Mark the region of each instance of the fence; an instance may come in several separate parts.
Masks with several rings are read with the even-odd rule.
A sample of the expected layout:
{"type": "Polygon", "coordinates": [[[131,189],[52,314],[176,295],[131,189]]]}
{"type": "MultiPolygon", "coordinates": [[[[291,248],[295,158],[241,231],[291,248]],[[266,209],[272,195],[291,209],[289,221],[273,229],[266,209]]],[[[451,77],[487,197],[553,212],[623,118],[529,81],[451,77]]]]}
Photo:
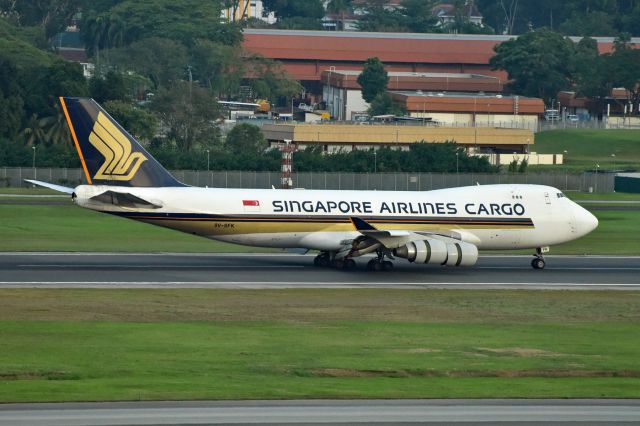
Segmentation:
{"type": "MultiPolygon", "coordinates": [[[[305,172],[293,173],[292,177],[295,188],[342,190],[422,191],[460,186],[514,183],[525,184],[539,184],[552,186],[565,191],[577,191],[614,192],[614,175],[610,173],[584,173],[580,174],[560,173],[490,174],[462,173],[347,173],[305,172]]],[[[188,171],[182,170],[171,172],[177,179],[189,185],[228,188],[280,188],[280,172],[202,171],[188,171]]],[[[84,182],[82,169],[32,168],[0,168],[0,186],[26,187],[25,179],[36,179],[68,186],[75,186],[84,182]]]]}

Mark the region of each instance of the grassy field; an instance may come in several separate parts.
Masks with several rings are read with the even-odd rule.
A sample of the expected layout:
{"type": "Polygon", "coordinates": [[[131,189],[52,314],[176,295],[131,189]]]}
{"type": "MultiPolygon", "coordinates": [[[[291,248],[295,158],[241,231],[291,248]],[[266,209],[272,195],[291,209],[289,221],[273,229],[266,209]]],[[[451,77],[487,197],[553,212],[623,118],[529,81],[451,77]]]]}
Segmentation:
{"type": "Polygon", "coordinates": [[[150,252],[260,252],[260,249],[219,242],[198,237],[77,207],[69,202],[69,205],[0,205],[0,251],[49,251],[150,252]]]}
{"type": "MultiPolygon", "coordinates": [[[[541,132],[536,134],[535,143],[531,150],[540,153],[556,153],[561,154],[567,151],[565,159],[567,168],[573,171],[592,170],[599,164],[601,171],[613,170],[640,169],[640,130],[599,130],[567,129],[541,132]]],[[[559,170],[559,166],[553,166],[553,170],[559,170]]]]}
{"type": "Polygon", "coordinates": [[[640,397],[639,338],[640,294],[633,292],[382,290],[0,290],[0,402],[19,401],[277,398],[558,397],[640,397]]]}

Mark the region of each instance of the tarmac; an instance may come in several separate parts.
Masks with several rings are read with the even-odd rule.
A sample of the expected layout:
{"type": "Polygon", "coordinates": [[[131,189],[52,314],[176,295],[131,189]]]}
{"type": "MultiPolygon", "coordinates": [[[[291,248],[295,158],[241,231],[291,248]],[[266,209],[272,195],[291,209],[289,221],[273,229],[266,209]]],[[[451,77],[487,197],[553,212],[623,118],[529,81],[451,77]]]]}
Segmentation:
{"type": "Polygon", "coordinates": [[[403,424],[450,424],[458,426],[482,424],[503,425],[637,425],[640,418],[640,400],[602,400],[592,399],[570,400],[452,400],[300,400],[278,401],[236,401],[132,402],[37,404],[12,404],[0,405],[0,426],[67,426],[110,425],[180,425],[261,424],[265,425],[286,424],[316,425],[357,424],[392,425],[403,424]]]}
{"type": "Polygon", "coordinates": [[[172,253],[152,254],[95,253],[2,253],[0,257],[0,288],[255,288],[450,288],[612,290],[640,290],[640,257],[628,256],[546,256],[547,266],[545,270],[533,270],[530,265],[531,256],[481,256],[475,267],[461,268],[411,264],[403,259],[397,259],[393,271],[369,272],[365,267],[368,257],[356,258],[357,270],[351,271],[313,267],[313,255],[287,254],[197,254],[172,253]]]}

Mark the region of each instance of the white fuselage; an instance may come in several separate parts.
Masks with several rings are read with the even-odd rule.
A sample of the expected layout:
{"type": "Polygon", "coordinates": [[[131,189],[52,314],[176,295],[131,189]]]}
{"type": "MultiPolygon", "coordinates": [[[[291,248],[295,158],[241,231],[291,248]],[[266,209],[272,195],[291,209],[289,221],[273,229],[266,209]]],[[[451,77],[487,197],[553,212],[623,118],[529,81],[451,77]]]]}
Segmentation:
{"type": "Polygon", "coordinates": [[[463,187],[420,192],[299,190],[259,189],[223,189],[188,187],[153,188],[88,185],[80,185],[75,190],[77,204],[85,207],[223,241],[253,246],[326,250],[338,250],[348,241],[360,236],[349,217],[358,217],[380,230],[400,230],[449,236],[475,245],[480,249],[513,249],[543,247],[567,242],[584,236],[597,227],[597,218],[552,187],[533,185],[490,185],[463,187]],[[89,200],[107,190],[134,195],[158,207],[131,206],[127,207],[89,200]]]}

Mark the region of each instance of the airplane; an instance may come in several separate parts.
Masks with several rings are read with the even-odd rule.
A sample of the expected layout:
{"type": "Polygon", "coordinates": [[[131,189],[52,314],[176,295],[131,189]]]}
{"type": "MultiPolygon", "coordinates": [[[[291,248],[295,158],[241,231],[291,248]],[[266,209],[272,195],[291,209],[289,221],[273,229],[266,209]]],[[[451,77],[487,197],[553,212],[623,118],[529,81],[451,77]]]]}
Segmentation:
{"type": "Polygon", "coordinates": [[[454,267],[476,265],[479,250],[502,250],[535,249],[532,267],[539,270],[545,267],[544,255],[551,245],[561,244],[585,236],[598,226],[598,220],[589,212],[569,199],[559,190],[550,186],[514,184],[481,185],[418,192],[402,191],[361,191],[203,188],[188,186],[178,181],[99,105],[93,99],[61,97],[60,101],[88,183],[73,188],[32,180],[28,182],[70,194],[75,203],[81,207],[217,240],[250,246],[319,251],[313,265],[351,270],[357,266],[353,258],[374,254],[367,264],[369,270],[390,270],[393,266],[392,260],[399,258],[418,264],[444,265],[454,267]]]}

